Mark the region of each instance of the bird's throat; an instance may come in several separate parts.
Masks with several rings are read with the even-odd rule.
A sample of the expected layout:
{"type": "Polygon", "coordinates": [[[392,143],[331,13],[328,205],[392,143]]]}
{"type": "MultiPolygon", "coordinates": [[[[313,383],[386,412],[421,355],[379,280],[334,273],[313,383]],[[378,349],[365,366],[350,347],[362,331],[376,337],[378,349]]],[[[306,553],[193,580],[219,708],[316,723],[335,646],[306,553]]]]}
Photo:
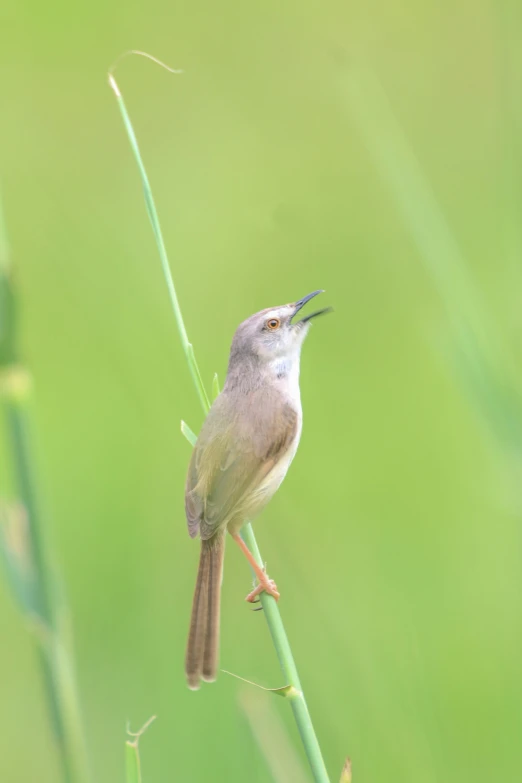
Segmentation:
{"type": "Polygon", "coordinates": [[[299,356],[279,357],[271,362],[269,366],[269,371],[272,377],[271,381],[284,390],[284,393],[296,401],[300,399],[299,386],[299,373],[300,365],[299,356]]]}

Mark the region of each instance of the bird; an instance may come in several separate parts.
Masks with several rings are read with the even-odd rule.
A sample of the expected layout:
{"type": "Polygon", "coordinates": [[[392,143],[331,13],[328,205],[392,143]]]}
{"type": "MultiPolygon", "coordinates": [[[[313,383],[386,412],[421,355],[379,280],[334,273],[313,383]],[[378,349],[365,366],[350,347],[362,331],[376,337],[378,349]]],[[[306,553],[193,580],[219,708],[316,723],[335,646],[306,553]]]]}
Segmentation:
{"type": "Polygon", "coordinates": [[[238,326],[233,338],[224,387],[211,406],[192,452],[185,487],[185,509],[189,535],[193,538],[199,535],[201,542],[199,566],[193,600],[185,662],[185,673],[189,689],[198,690],[201,681],[213,682],[217,675],[219,647],[220,601],[226,533],[230,534],[246,556],[258,580],[257,586],[245,598],[252,603],[263,590],[278,600],[280,595],[275,583],[258,564],[241,537],[240,531],[245,522],[256,517],[279,488],[295,455],[301,435],[302,419],[299,379],[301,349],[313,318],[332,310],[326,307],[294,320],[306,303],[323,291],[317,290],[295,302],[262,310],[249,317],[238,326]]]}

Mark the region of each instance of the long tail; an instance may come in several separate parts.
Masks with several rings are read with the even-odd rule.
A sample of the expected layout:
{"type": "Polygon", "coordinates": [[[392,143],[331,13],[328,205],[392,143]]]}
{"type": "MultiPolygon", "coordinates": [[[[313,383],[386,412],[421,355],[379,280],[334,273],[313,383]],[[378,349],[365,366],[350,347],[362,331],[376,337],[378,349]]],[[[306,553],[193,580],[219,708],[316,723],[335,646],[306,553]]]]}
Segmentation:
{"type": "Polygon", "coordinates": [[[202,540],[198,573],[194,595],[185,663],[185,670],[189,689],[199,689],[201,679],[208,682],[216,680],[218,661],[219,639],[220,600],[225,543],[225,533],[219,533],[209,540],[202,540]]]}

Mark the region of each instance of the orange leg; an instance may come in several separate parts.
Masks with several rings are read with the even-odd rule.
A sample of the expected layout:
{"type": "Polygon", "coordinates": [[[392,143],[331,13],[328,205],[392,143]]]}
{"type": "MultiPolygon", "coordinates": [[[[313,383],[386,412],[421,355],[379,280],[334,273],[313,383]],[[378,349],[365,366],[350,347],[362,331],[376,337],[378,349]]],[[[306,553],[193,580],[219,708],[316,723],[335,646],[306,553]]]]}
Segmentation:
{"type": "Polygon", "coordinates": [[[255,598],[263,591],[274,597],[276,601],[280,598],[280,594],[277,589],[275,582],[268,577],[264,569],[259,566],[254,557],[239,534],[231,535],[243,552],[248,560],[257,577],[259,583],[252,592],[248,594],[245,600],[250,602],[254,602],[255,598]]]}

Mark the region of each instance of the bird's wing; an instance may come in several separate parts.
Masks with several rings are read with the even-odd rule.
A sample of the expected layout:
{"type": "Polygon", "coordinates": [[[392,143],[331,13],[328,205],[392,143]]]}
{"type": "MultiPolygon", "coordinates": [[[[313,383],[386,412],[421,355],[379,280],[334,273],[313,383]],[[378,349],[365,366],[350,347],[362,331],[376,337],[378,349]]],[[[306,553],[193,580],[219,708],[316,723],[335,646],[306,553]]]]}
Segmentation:
{"type": "Polygon", "coordinates": [[[298,429],[298,412],[280,398],[264,399],[259,395],[252,394],[246,406],[242,400],[239,405],[222,394],[215,402],[205,422],[193,452],[187,478],[185,498],[186,515],[190,536],[195,537],[199,531],[202,539],[210,538],[233,517],[246,516],[252,494],[292,444],[298,429]]]}

